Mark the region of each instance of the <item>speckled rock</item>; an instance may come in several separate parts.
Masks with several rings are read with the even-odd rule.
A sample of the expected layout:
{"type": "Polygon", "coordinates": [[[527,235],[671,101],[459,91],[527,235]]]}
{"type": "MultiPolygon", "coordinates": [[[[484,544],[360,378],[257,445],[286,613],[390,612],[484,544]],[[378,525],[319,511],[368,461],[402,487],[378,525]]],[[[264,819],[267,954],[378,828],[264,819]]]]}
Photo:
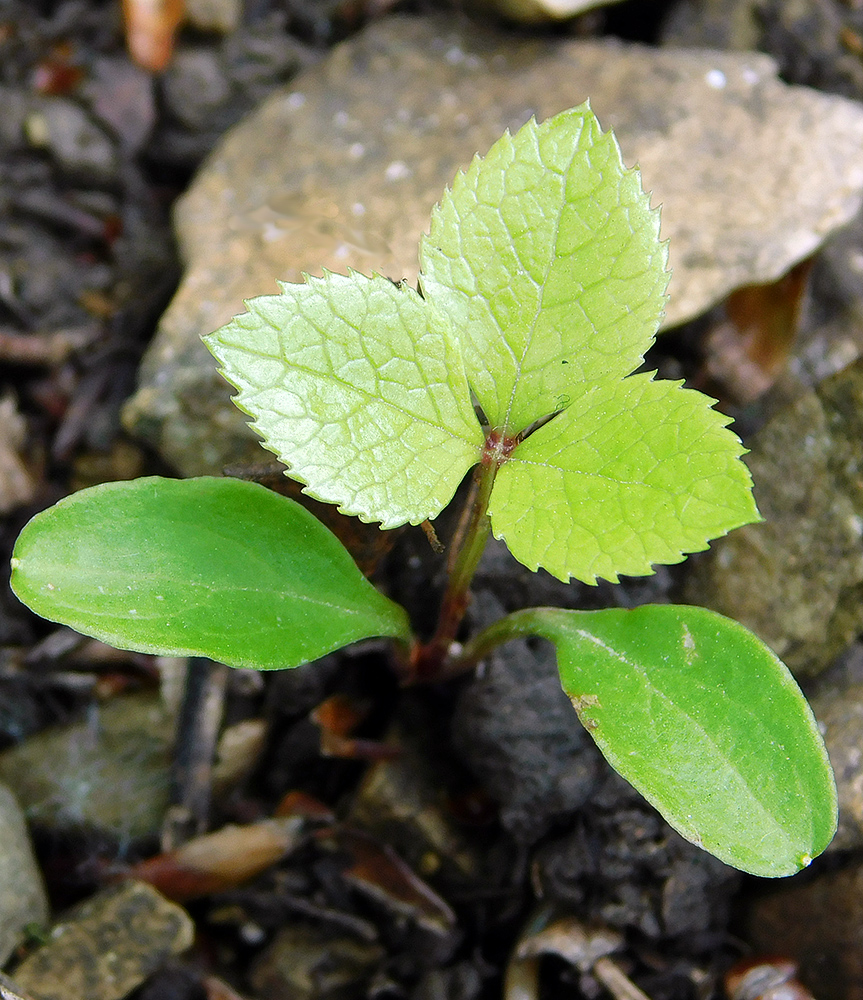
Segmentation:
{"type": "Polygon", "coordinates": [[[739,285],[772,281],[819,246],[825,236],[856,214],[863,189],[863,108],[852,102],[781,84],[770,59],[761,55],[661,50],[623,45],[493,34],[480,26],[394,16],[374,25],[296,79],[291,89],[275,94],[226,137],[177,208],[177,226],[188,268],[142,367],[140,389],[126,409],[126,423],[185,475],[220,471],[224,464],[259,455],[243,417],[228,405],[229,392],[199,339],[240,311],[242,298],[276,291],[275,278],[298,281],[304,271],[357,269],[416,279],[418,239],[443,188],[477,151],[485,151],[506,127],[516,129],[532,115],[542,119],[589,97],[603,125],[615,128],[627,163],[640,162],[646,186],[663,205],[663,232],[671,241],[672,278],[667,323],[676,324],[701,313],[739,285]]]}
{"type": "Polygon", "coordinates": [[[0,967],[4,964],[22,939],[27,924],[45,925],[49,915],[47,898],[41,875],[35,861],[23,814],[13,794],[5,786],[0,785],[0,901],[0,967]]]}
{"type": "Polygon", "coordinates": [[[176,721],[155,696],[147,694],[115,699],[83,722],[45,730],[0,754],[0,778],[14,791],[28,818],[49,829],[90,828],[123,841],[158,832],[169,797],[169,762],[176,721]]]}
{"type": "Polygon", "coordinates": [[[846,648],[863,626],[863,372],[863,363],[859,360],[776,414],[750,442],[751,452],[744,458],[753,475],[755,495],[765,522],[745,526],[712,543],[710,554],[697,560],[697,567],[689,578],[686,600],[702,604],[742,622],[770,645],[797,674],[817,674],[846,648]]]}
{"type": "Polygon", "coordinates": [[[180,954],[191,946],[194,936],[194,924],[185,910],[161,896],[154,888],[142,883],[131,882],[104,890],[78,906],[53,927],[48,942],[29,955],[13,972],[14,982],[31,993],[35,1000],[120,1000],[163,965],[168,956],[180,954]]]}

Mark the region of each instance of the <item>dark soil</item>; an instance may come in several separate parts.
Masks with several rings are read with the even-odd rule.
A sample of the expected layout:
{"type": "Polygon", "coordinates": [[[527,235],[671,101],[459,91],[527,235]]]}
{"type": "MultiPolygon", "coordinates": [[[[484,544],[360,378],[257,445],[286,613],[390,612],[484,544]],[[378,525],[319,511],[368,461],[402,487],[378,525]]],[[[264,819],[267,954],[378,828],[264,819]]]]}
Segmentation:
{"type": "MultiPolygon", "coordinates": [[[[322,757],[320,727],[309,714],[336,693],[368,709],[354,736],[369,741],[399,738],[404,766],[428,792],[429,807],[474,860],[469,871],[447,856],[427,865],[429,849],[409,823],[366,822],[373,836],[396,849],[455,910],[454,927],[429,931],[416,914],[358,889],[346,874],[350,851],[338,833],[314,839],[252,883],[190,904],[200,932],[193,957],[168,966],[137,991],[138,1000],[191,1000],[209,995],[206,974],[217,974],[251,997],[250,971],[280,927],[300,919],[337,938],[374,939],[383,949],[358,986],[331,995],[461,1000],[499,996],[516,942],[534,920],[566,915],[622,932],[626,945],[619,963],[653,1000],[696,1000],[720,995],[720,975],[741,953],[729,923],[739,875],[682,841],[633,790],[608,769],[585,734],[574,730],[549,649],[521,642],[502,649],[476,679],[400,694],[378,649],[371,647],[282,675],[228,678],[224,723],[265,715],[268,741],[252,779],[208,817],[211,828],[266,816],[288,792],[304,791],[335,810],[346,824],[361,824],[371,769],[388,782],[387,762],[365,763],[374,743],[353,760],[322,757]]],[[[0,0],[0,397],[11,394],[27,423],[27,469],[34,485],[32,501],[9,510],[0,535],[5,568],[18,529],[33,512],[83,484],[165,470],[157,458],[123,436],[118,411],[133,389],[138,362],[180,275],[168,211],[218,137],[266,94],[363,24],[379,5],[353,0],[255,0],[247,3],[242,26],[226,37],[184,30],[174,63],[160,77],[137,68],[125,52],[119,2],[89,0],[0,0]]],[[[92,701],[156,684],[156,669],[146,656],[110,655],[30,616],[4,586],[0,604],[0,748],[83,713],[92,701]]],[[[524,603],[632,604],[673,594],[678,576],[669,572],[619,588],[561,588],[547,577],[531,578],[494,550],[481,568],[472,615],[475,623],[524,603]]],[[[58,907],[88,895],[118,866],[153,853],[155,844],[117,845],[80,831],[66,836],[35,831],[49,888],[58,907]]],[[[438,566],[421,537],[405,537],[377,571],[406,591],[420,621],[429,610],[438,566]]],[[[633,2],[577,19],[568,30],[654,41],[668,5],[633,2]]],[[[544,997],[605,995],[596,980],[560,959],[543,960],[537,990],[544,997]]],[[[769,4],[766,25],[794,77],[795,51],[806,41],[775,14],[769,4]]],[[[670,339],[656,363],[674,373],[692,371],[686,336],[670,339]]],[[[810,59],[812,80],[845,89],[845,75],[810,59]]]]}

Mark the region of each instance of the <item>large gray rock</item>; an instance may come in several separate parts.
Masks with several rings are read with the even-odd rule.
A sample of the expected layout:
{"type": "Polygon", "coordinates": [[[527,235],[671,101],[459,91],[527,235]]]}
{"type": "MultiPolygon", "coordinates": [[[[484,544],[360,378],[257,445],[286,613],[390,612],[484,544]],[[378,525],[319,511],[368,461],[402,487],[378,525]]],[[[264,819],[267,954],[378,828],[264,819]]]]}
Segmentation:
{"type": "Polygon", "coordinates": [[[42,926],[47,922],[49,914],[47,898],[41,874],[35,860],[22,810],[10,790],[0,784],[0,895],[0,967],[4,964],[21,941],[28,925],[42,926]]]}
{"type": "Polygon", "coordinates": [[[817,674],[851,643],[863,624],[863,361],[857,361],[780,411],[754,437],[745,460],[752,472],[756,498],[765,522],[745,526],[712,543],[710,554],[697,560],[697,567],[688,580],[686,600],[705,605],[743,623],[761,637],[798,674],[817,674]]]}
{"type": "Polygon", "coordinates": [[[781,84],[771,59],[755,54],[657,50],[624,45],[492,34],[478,26],[396,16],[374,25],[277,94],[228,134],[179,205],[175,218],[188,271],[142,367],[140,389],[125,411],[129,428],[154,445],[185,475],[220,471],[223,464],[258,456],[243,417],[228,405],[229,392],[199,338],[242,310],[242,298],[276,291],[275,279],[299,281],[303,272],[359,270],[416,279],[418,239],[443,188],[477,151],[485,152],[507,126],[514,130],[535,114],[540,120],[589,98],[603,125],[615,129],[627,163],[640,162],[646,187],[663,206],[663,232],[671,241],[672,278],[667,324],[677,324],[702,312],[740,285],[772,281],[819,246],[825,236],[856,214],[863,189],[863,110],[856,103],[781,84]]]}

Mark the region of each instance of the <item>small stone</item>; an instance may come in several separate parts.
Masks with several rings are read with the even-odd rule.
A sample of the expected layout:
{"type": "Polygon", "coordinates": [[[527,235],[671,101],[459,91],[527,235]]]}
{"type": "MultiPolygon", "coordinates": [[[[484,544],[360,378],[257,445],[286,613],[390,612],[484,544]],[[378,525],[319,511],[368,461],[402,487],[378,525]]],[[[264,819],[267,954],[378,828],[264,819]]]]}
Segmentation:
{"type": "MultiPolygon", "coordinates": [[[[534,842],[556,821],[584,806],[604,774],[601,758],[593,742],[578,722],[569,700],[561,688],[553,650],[549,645],[533,652],[526,642],[518,641],[499,647],[489,658],[482,674],[461,688],[452,724],[454,746],[491,798],[499,804],[501,824],[521,842],[534,842]]],[[[478,600],[488,604],[489,596],[482,594],[478,600]]]]}
{"type": "Polygon", "coordinates": [[[111,140],[88,116],[85,111],[72,100],[59,97],[52,97],[39,100],[24,124],[31,145],[46,148],[61,170],[68,174],[103,182],[115,177],[118,167],[117,152],[111,140]]]}
{"type": "Polygon", "coordinates": [[[769,645],[798,675],[816,675],[850,644],[863,625],[863,368],[860,360],[822,383],[779,412],[748,442],[752,451],[744,458],[753,475],[755,497],[765,521],[747,525],[712,543],[710,553],[694,561],[685,596],[688,603],[701,604],[743,623],[769,645]]]}
{"type": "Polygon", "coordinates": [[[0,778],[14,791],[30,821],[50,829],[86,828],[101,831],[123,841],[158,832],[170,796],[169,761],[176,722],[156,697],[147,694],[118,698],[99,708],[84,722],[44,730],[0,754],[0,778]]]}
{"type": "Polygon", "coordinates": [[[28,503],[35,497],[36,483],[23,461],[21,455],[21,450],[26,437],[26,426],[23,418],[18,411],[15,399],[11,396],[6,396],[0,400],[0,515],[8,514],[15,509],[28,503]]]}
{"type": "Polygon", "coordinates": [[[217,50],[203,46],[199,48],[185,48],[176,53],[163,79],[163,90],[165,102],[174,116],[185,125],[192,128],[203,128],[208,125],[214,113],[229,101],[231,94],[231,87],[217,50]]]}
{"type": "Polygon", "coordinates": [[[114,130],[123,148],[130,153],[142,149],[156,121],[157,115],[153,76],[124,57],[101,57],[94,60],[83,90],[95,115],[114,130]]]}
{"type": "Polygon", "coordinates": [[[36,864],[23,814],[13,794],[5,786],[0,785],[0,903],[0,967],[4,964],[22,940],[27,925],[45,926],[49,917],[48,903],[41,874],[36,864]]]}
{"type": "Polygon", "coordinates": [[[37,1000],[120,1000],[161,967],[169,956],[180,954],[191,946],[194,936],[194,924],[185,910],[161,896],[155,889],[143,883],[129,882],[100,892],[75,908],[51,930],[50,940],[27,957],[13,972],[14,980],[37,1000]]]}
{"type": "Polygon", "coordinates": [[[242,20],[243,8],[242,0],[185,0],[185,16],[188,23],[203,31],[214,31],[227,34],[237,29],[242,20]]]}
{"type": "Polygon", "coordinates": [[[334,936],[322,928],[301,923],[284,926],[256,961],[251,974],[251,982],[262,1000],[359,1000],[366,995],[365,987],[377,966],[384,958],[384,949],[376,943],[358,941],[344,936],[334,936]]]}
{"type": "Polygon", "coordinates": [[[392,740],[402,751],[397,758],[377,762],[369,769],[352,803],[346,820],[350,825],[362,828],[394,849],[412,869],[424,877],[432,875],[462,885],[476,880],[481,863],[477,851],[463,835],[442,804],[443,781],[431,762],[437,762],[440,755],[424,753],[412,738],[416,719],[410,719],[405,726],[405,731],[393,735],[392,740]]]}
{"type": "Polygon", "coordinates": [[[139,392],[126,407],[125,422],[185,475],[209,474],[260,455],[244,416],[235,410],[200,337],[242,310],[242,299],[276,291],[276,279],[299,281],[303,272],[355,269],[415,281],[418,269],[417,246],[433,204],[477,151],[485,152],[506,128],[517,129],[533,114],[540,120],[589,98],[603,126],[614,128],[627,163],[639,162],[646,187],[663,207],[662,232],[670,241],[672,276],[666,324],[674,325],[701,314],[738,286],[772,282],[817,249],[826,236],[854,216],[863,195],[863,109],[853,102],[780,83],[773,60],[759,54],[658,50],[616,43],[522,38],[435,19],[392,17],[374,24],[272,97],[228,134],[178,205],[176,216],[188,270],[143,364],[139,392]]]}
{"type": "Polygon", "coordinates": [[[492,10],[509,20],[529,24],[538,24],[569,19],[585,11],[619,2],[619,0],[474,0],[474,5],[481,11],[492,10]]]}

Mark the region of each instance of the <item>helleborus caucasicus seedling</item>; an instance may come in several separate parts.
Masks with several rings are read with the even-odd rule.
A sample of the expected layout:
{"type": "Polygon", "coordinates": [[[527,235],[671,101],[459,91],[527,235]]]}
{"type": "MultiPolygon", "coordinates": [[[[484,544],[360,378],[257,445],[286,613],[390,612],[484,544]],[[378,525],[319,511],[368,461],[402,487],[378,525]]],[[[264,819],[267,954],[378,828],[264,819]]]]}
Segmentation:
{"type": "Polygon", "coordinates": [[[825,749],[809,707],[787,669],[756,637],[736,623],[700,608],[669,606],[587,612],[532,608],[507,616],[462,646],[454,644],[474,571],[490,532],[504,540],[517,560],[567,581],[647,574],[758,516],[740,442],[706,396],[637,370],[662,318],[668,274],[658,219],[635,171],[624,168],[616,141],[585,105],[503,137],[445,191],[422,241],[419,290],[376,276],[325,274],[247,303],[247,311],[205,339],[258,433],[311,495],[385,529],[435,519],[473,469],[436,631],[423,641],[413,635],[405,610],[370,586],[335,537],[300,506],[255,484],[215,478],[174,481],[155,478],[103,485],[75,494],[30,521],[15,546],[13,588],[39,614],[119,646],[148,652],[205,655],[235,666],[269,669],[296,666],[366,636],[391,636],[404,682],[438,679],[469,668],[496,644],[529,633],[555,644],[563,688],[606,758],[686,837],[730,864],[762,876],[790,875],[827,847],[836,826],[836,792],[825,749]]]}

